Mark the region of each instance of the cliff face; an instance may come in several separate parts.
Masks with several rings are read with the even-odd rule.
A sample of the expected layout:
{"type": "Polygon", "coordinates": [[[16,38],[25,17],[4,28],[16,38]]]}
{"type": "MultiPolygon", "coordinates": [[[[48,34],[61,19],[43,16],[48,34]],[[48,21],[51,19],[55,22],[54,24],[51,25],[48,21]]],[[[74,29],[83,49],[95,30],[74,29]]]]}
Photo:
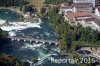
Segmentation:
{"type": "Polygon", "coordinates": [[[4,4],[4,0],[0,0],[0,6],[3,6],[4,4]]]}

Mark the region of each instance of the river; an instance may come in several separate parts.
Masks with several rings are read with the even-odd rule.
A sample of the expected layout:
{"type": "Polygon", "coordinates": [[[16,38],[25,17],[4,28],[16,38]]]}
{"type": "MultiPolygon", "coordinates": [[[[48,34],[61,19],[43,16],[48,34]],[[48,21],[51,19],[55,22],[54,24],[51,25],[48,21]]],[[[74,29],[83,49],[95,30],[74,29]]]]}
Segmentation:
{"type": "MultiPolygon", "coordinates": [[[[58,46],[55,45],[55,44],[52,44],[50,45],[45,43],[44,45],[43,43],[31,43],[27,41],[27,42],[20,41],[18,42],[18,41],[11,41],[10,39],[8,44],[5,45],[2,49],[2,51],[12,55],[14,56],[18,59],[24,62],[27,61],[31,62],[31,61],[33,57],[36,57],[39,61],[36,64],[30,64],[31,66],[76,66],[72,64],[68,64],[68,63],[60,63],[58,64],[58,63],[53,62],[52,60],[54,59],[64,59],[66,57],[60,56],[59,52],[60,52],[60,49],[58,48],[58,46]],[[5,49],[5,48],[7,48],[5,49]]],[[[39,23],[35,23],[31,25],[30,24],[26,24],[29,25],[30,27],[23,28],[21,25],[20,28],[13,29],[11,28],[12,30],[8,30],[3,28],[1,28],[5,30],[8,31],[9,34],[9,36],[19,36],[19,37],[26,37],[26,36],[30,36],[37,39],[44,39],[44,40],[58,40],[59,36],[57,33],[54,32],[53,29],[50,27],[49,22],[48,20],[45,20],[39,23]]],[[[7,18],[7,20],[10,22],[10,21],[13,22],[13,20],[15,21],[15,18],[12,18],[13,16],[12,15],[14,15],[14,17],[18,18],[18,14],[16,15],[15,13],[11,14],[10,16],[12,16],[12,17],[9,17],[8,19],[6,15],[4,16],[4,18],[3,17],[0,17],[0,19],[2,19],[3,20],[4,19],[5,20],[7,18]],[[14,15],[15,14],[15,15],[14,15]],[[12,20],[12,21],[11,20],[12,20]]],[[[2,14],[0,14],[0,16],[2,16],[4,13],[2,12],[9,13],[9,10],[5,10],[3,11],[3,10],[0,10],[0,13],[2,13],[2,14]]],[[[10,29],[10,26],[9,26],[9,29],[10,29]]],[[[12,13],[11,11],[10,13],[12,13]]],[[[67,56],[66,58],[68,58],[67,56]]],[[[14,23],[17,24],[17,23],[14,23]]],[[[18,26],[17,26],[18,27],[18,26]]]]}

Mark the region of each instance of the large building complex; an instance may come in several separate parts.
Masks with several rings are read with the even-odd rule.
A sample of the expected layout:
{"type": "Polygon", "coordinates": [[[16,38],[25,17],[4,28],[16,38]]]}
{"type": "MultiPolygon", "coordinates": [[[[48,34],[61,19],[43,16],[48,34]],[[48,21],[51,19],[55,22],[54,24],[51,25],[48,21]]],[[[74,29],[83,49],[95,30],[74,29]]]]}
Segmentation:
{"type": "Polygon", "coordinates": [[[68,3],[63,3],[62,5],[61,3],[60,9],[60,13],[64,13],[73,12],[85,12],[92,13],[93,11],[93,7],[92,3],[74,3],[70,5],[66,4],[68,3]]]}
{"type": "Polygon", "coordinates": [[[100,0],[73,0],[73,3],[70,5],[67,3],[66,2],[61,4],[60,7],[60,13],[59,11],[60,15],[62,12],[64,15],[65,21],[66,21],[72,26],[78,26],[76,25],[80,24],[84,27],[91,27],[92,29],[100,31],[100,18],[99,20],[100,14],[100,6],[97,6],[95,5],[100,3],[100,0]]]}
{"type": "Polygon", "coordinates": [[[88,26],[95,30],[96,30],[100,31],[100,20],[94,17],[90,14],[85,12],[76,12],[74,13],[68,13],[68,14],[64,16],[66,21],[68,21],[68,23],[72,26],[76,26],[74,25],[80,24],[84,27],[88,27],[88,26]]]}

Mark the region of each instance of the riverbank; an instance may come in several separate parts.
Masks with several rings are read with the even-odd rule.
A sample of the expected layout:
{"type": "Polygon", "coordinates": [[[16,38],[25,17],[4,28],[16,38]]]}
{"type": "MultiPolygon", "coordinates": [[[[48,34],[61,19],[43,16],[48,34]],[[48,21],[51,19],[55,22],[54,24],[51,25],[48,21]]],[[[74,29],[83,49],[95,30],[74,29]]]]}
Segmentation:
{"type": "Polygon", "coordinates": [[[16,30],[23,30],[23,29],[32,28],[33,27],[41,28],[40,25],[42,23],[41,19],[37,17],[24,18],[25,19],[20,21],[20,19],[21,17],[19,18],[19,20],[17,21],[15,20],[15,21],[9,21],[9,20],[14,20],[12,19],[14,15],[15,18],[19,17],[19,15],[22,15],[19,13],[20,11],[17,11],[17,10],[20,10],[17,7],[0,7],[1,10],[1,14],[4,14],[2,16],[5,15],[4,17],[2,17],[2,20],[0,21],[1,24],[0,24],[0,27],[2,30],[4,30],[4,31],[13,31],[13,30],[16,31],[16,30]],[[6,18],[8,18],[9,20],[6,20],[6,18]],[[3,20],[3,18],[5,18],[5,20],[3,20]],[[18,16],[17,16],[17,13],[18,13],[18,16]],[[8,16],[10,17],[9,19],[8,16]],[[7,17],[6,15],[8,15],[7,17]],[[11,13],[14,12],[14,13],[11,13]],[[10,12],[10,11],[12,11],[10,12]],[[11,14],[13,14],[11,15],[11,14]],[[3,12],[3,13],[2,12],[3,12]],[[11,17],[10,16],[11,16],[11,17]]]}

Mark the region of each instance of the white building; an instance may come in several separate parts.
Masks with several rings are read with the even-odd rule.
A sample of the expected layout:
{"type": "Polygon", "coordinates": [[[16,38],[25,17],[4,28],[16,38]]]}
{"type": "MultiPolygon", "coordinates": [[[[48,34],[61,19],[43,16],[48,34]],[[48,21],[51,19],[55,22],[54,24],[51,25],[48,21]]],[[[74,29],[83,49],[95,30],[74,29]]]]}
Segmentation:
{"type": "Polygon", "coordinates": [[[95,15],[100,16],[100,7],[99,5],[96,9],[95,7],[95,15]]]}
{"type": "Polygon", "coordinates": [[[63,14],[65,14],[69,12],[72,12],[73,11],[71,5],[70,5],[67,3],[62,3],[60,6],[60,10],[59,14],[65,13],[63,14]]]}
{"type": "Polygon", "coordinates": [[[73,3],[92,3],[94,8],[95,6],[95,0],[73,0],[73,3]]]}
{"type": "Polygon", "coordinates": [[[78,24],[78,23],[82,25],[84,27],[90,27],[94,30],[96,30],[100,31],[100,20],[96,18],[94,18],[91,14],[84,12],[79,12],[75,13],[68,13],[68,14],[64,16],[66,21],[68,21],[68,23],[72,26],[74,26],[78,24]]]}
{"type": "Polygon", "coordinates": [[[93,11],[93,7],[92,3],[74,3],[72,4],[73,10],[73,12],[85,12],[92,13],[93,11]]]}
{"type": "Polygon", "coordinates": [[[60,10],[59,14],[63,14],[61,13],[66,14],[70,12],[85,12],[92,13],[93,11],[93,7],[92,3],[74,3],[70,5],[68,3],[64,3],[60,5],[60,9],[58,10],[60,10]]]}

